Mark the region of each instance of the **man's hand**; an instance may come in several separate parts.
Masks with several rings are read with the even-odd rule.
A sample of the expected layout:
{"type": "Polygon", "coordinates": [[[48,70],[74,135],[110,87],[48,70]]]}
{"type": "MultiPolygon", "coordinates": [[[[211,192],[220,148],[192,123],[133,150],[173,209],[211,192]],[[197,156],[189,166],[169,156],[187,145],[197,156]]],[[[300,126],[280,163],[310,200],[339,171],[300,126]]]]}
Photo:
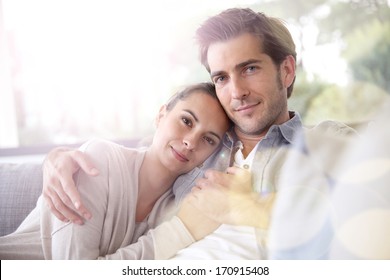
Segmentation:
{"type": "Polygon", "coordinates": [[[205,178],[199,179],[188,198],[189,203],[209,217],[219,223],[238,225],[243,225],[252,226],[263,229],[267,229],[269,224],[270,215],[274,199],[274,194],[263,196],[252,191],[251,173],[249,171],[235,167],[229,167],[225,173],[213,170],[208,170],[205,174],[205,178]]]}
{"type": "Polygon", "coordinates": [[[48,206],[53,214],[59,219],[63,221],[71,221],[78,224],[83,224],[83,218],[87,219],[91,219],[91,214],[83,205],[81,201],[80,195],[74,183],[73,176],[80,168],[87,174],[94,176],[98,175],[98,171],[91,163],[86,156],[81,151],[60,147],[54,149],[49,152],[43,164],[43,190],[42,192],[48,206]]]}

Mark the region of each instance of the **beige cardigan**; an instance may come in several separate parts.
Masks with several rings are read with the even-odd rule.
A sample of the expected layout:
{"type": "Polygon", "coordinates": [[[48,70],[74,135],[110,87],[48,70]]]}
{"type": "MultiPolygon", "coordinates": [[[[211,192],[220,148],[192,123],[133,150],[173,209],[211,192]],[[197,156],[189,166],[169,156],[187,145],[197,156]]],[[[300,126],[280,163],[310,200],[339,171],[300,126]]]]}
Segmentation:
{"type": "MultiPolygon", "coordinates": [[[[81,226],[76,224],[61,222],[52,215],[40,196],[37,206],[13,234],[0,238],[0,259],[7,259],[148,259],[154,259],[154,246],[159,248],[167,243],[166,239],[172,239],[178,243],[179,248],[192,243],[193,239],[179,219],[174,217],[167,223],[145,236],[145,232],[174,215],[174,198],[171,190],[167,191],[156,203],[152,211],[145,221],[139,223],[135,223],[135,210],[138,193],[138,173],[146,151],[126,148],[110,142],[94,140],[87,143],[81,148],[91,159],[100,172],[99,176],[91,177],[82,172],[77,173],[76,181],[85,206],[91,211],[94,217],[81,226]],[[153,235],[161,236],[162,245],[154,244],[153,235]],[[136,243],[141,236],[143,237],[136,243]]],[[[175,250],[173,245],[170,249],[175,250]]]]}

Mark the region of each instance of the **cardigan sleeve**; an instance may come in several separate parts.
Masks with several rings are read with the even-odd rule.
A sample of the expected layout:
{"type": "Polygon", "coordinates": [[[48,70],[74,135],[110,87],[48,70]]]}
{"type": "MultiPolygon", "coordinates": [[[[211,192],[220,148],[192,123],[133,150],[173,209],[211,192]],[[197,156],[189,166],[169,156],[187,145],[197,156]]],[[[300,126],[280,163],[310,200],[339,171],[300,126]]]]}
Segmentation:
{"type": "Polygon", "coordinates": [[[99,259],[109,259],[113,260],[126,259],[155,259],[159,260],[164,259],[168,259],[174,256],[179,250],[184,248],[195,242],[195,241],[182,222],[176,215],[172,219],[165,222],[155,228],[150,230],[147,234],[139,238],[138,242],[132,244],[128,246],[120,248],[113,254],[99,257],[99,259]]]}
{"type": "Polygon", "coordinates": [[[165,222],[150,232],[153,238],[155,251],[155,259],[168,259],[172,257],[180,250],[186,247],[195,242],[195,240],[180,219],[175,215],[171,220],[165,222]]]}

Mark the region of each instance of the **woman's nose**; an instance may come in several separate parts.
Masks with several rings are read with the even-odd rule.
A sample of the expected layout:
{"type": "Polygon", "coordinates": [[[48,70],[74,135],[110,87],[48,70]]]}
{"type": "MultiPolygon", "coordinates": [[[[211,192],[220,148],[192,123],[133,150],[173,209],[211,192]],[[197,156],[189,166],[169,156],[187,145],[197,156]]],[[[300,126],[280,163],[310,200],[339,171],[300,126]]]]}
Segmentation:
{"type": "Polygon", "coordinates": [[[183,142],[184,144],[187,149],[192,150],[196,147],[197,143],[197,138],[196,136],[191,134],[188,134],[184,137],[183,142]]]}

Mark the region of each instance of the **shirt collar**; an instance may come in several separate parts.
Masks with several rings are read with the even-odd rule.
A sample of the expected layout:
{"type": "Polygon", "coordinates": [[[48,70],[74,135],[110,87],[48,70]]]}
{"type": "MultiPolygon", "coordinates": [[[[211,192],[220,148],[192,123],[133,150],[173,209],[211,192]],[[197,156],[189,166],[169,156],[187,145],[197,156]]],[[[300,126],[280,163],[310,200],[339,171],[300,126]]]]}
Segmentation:
{"type": "MultiPolygon", "coordinates": [[[[284,139],[291,143],[293,142],[294,137],[299,130],[302,129],[302,123],[301,118],[298,112],[290,111],[289,110],[290,119],[284,123],[280,125],[275,125],[271,126],[271,127],[264,138],[267,138],[271,132],[275,130],[275,129],[279,129],[284,139]]],[[[232,148],[234,143],[237,143],[238,139],[238,138],[234,131],[233,126],[225,135],[223,140],[223,144],[228,148],[232,148]]]]}
{"type": "Polygon", "coordinates": [[[293,142],[295,135],[296,137],[297,132],[301,130],[303,128],[301,118],[298,112],[289,111],[290,119],[290,120],[280,125],[274,125],[280,129],[280,131],[286,141],[287,140],[290,144],[293,142]]]}

